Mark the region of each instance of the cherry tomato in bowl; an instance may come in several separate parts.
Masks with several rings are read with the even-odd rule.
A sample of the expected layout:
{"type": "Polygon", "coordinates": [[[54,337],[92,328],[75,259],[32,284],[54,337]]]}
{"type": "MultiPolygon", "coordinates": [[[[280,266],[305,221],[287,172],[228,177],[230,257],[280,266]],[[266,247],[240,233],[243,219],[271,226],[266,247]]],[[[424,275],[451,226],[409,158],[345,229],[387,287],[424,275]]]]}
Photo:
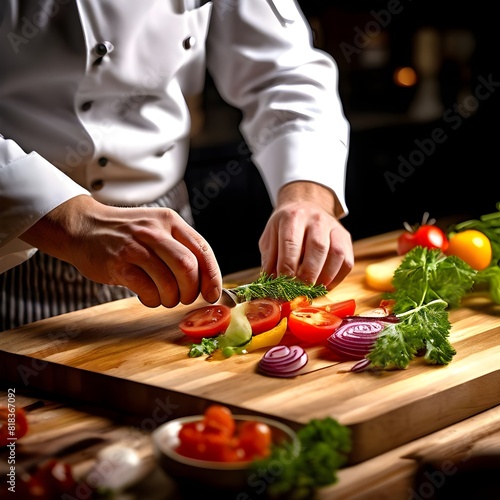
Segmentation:
{"type": "Polygon", "coordinates": [[[248,302],[246,306],[246,316],[250,323],[252,330],[252,334],[255,335],[265,332],[275,327],[279,322],[281,318],[281,306],[277,300],[264,298],[262,299],[255,299],[248,302]]]}
{"type": "Polygon", "coordinates": [[[407,253],[416,246],[419,246],[431,249],[439,249],[444,252],[447,250],[449,242],[447,237],[443,230],[432,224],[424,224],[419,227],[414,232],[407,231],[403,232],[398,238],[397,245],[398,254],[403,255],[407,253]]]}
{"type": "Polygon", "coordinates": [[[293,335],[304,342],[310,344],[315,344],[325,341],[338,327],[342,323],[342,319],[332,313],[317,307],[304,307],[291,311],[288,322],[288,328],[293,335]]]}
{"type": "Polygon", "coordinates": [[[226,330],[230,322],[231,316],[231,310],[228,306],[222,305],[208,305],[189,312],[183,317],[179,324],[180,330],[185,334],[195,339],[210,338],[218,335],[226,330]]]}

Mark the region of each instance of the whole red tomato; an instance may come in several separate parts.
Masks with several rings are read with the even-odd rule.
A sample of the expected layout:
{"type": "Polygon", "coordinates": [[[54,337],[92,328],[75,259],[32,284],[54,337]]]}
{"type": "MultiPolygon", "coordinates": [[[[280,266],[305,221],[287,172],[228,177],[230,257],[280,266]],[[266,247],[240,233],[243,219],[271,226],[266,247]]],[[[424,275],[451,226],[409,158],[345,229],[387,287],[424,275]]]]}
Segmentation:
{"type": "Polygon", "coordinates": [[[449,242],[445,233],[437,226],[430,224],[425,224],[420,226],[414,231],[404,231],[399,237],[397,242],[398,252],[399,255],[404,255],[412,249],[417,246],[433,249],[439,249],[444,252],[448,249],[449,242]]]}

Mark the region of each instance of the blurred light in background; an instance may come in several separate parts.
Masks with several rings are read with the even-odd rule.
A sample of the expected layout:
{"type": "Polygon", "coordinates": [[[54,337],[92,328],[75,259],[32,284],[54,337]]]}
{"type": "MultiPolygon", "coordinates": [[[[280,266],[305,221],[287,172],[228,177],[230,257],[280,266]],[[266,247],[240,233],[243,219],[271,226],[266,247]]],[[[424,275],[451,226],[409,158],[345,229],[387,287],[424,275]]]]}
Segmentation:
{"type": "Polygon", "coordinates": [[[409,87],[414,86],[417,82],[417,77],[416,73],[414,69],[410,67],[400,67],[395,70],[393,77],[395,84],[402,87],[409,87]]]}

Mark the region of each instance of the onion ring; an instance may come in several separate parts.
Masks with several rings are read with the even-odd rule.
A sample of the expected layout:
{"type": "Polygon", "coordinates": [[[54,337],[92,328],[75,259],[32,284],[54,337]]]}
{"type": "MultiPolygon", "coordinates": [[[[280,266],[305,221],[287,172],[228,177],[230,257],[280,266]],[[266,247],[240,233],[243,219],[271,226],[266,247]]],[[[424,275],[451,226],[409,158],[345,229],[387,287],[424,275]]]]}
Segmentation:
{"type": "Polygon", "coordinates": [[[293,377],[299,374],[300,370],[308,363],[308,355],[302,347],[296,345],[291,347],[280,345],[273,347],[266,352],[259,362],[258,365],[259,370],[266,375],[278,377],[293,377]]]}

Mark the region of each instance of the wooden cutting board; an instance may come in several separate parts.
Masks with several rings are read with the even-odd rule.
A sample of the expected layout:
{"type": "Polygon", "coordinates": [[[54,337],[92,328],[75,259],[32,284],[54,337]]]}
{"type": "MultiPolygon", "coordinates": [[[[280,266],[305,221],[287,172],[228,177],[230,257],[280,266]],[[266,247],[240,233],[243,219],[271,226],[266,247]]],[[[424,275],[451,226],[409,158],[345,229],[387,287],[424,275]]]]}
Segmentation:
{"type": "MultiPolygon", "coordinates": [[[[52,318],[2,333],[0,337],[0,375],[5,387],[13,387],[20,392],[27,387],[47,394],[110,407],[142,417],[143,428],[152,429],[167,419],[200,412],[209,402],[220,402],[239,412],[262,414],[278,418],[297,428],[313,418],[332,417],[351,428],[354,446],[349,462],[358,463],[500,404],[500,308],[484,297],[470,297],[450,315],[452,329],[450,339],[458,353],[448,366],[429,366],[417,358],[407,370],[378,373],[353,373],[348,371],[354,363],[337,363],[325,347],[308,348],[311,371],[295,378],[281,379],[266,377],[257,373],[256,366],[264,351],[234,356],[219,362],[187,357],[189,342],[176,325],[187,311],[203,303],[169,309],[147,309],[135,297],[52,318]]],[[[364,270],[368,264],[395,255],[395,232],[384,235],[355,242],[356,265],[349,277],[323,300],[356,299],[358,313],[377,307],[382,296],[364,285],[364,270]]],[[[226,277],[227,282],[249,282],[257,276],[259,270],[253,269],[226,277]]]]}

